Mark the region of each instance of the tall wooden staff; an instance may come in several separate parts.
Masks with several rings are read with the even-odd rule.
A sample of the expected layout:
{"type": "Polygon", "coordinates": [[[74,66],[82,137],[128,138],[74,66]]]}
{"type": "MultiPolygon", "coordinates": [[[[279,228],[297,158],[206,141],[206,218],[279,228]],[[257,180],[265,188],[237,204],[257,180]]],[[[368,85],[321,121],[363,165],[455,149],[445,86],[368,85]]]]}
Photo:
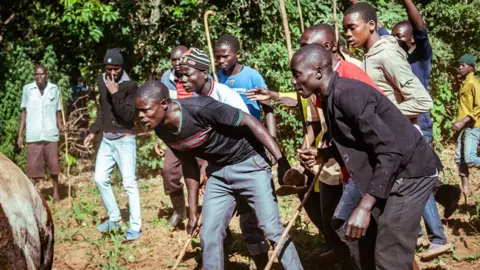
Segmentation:
{"type": "Polygon", "coordinates": [[[337,0],[333,0],[333,13],[335,28],[335,34],[336,40],[338,43],[339,39],[339,31],[338,26],[337,9],[337,0]]]}
{"type": "MultiPolygon", "coordinates": [[[[69,208],[73,207],[72,206],[71,195],[71,185],[70,168],[69,153],[68,148],[69,150],[68,143],[68,133],[65,129],[64,133],[65,139],[65,157],[67,164],[67,168],[68,188],[68,198],[69,208]]],[[[64,128],[65,128],[67,124],[65,114],[65,109],[63,105],[63,97],[61,88],[59,88],[59,93],[61,108],[62,119],[64,128]]]]}
{"type": "Polygon", "coordinates": [[[209,15],[216,15],[216,12],[209,10],[210,11],[206,11],[204,15],[204,23],[207,41],[212,69],[213,76],[215,81],[218,82],[218,78],[216,74],[215,67],[215,61],[213,52],[213,48],[211,42],[209,29],[208,20],[209,15]]]}
{"type": "Polygon", "coordinates": [[[298,11],[300,20],[300,27],[302,34],[304,31],[304,25],[302,13],[302,9],[301,7],[300,0],[297,0],[298,11]]]}

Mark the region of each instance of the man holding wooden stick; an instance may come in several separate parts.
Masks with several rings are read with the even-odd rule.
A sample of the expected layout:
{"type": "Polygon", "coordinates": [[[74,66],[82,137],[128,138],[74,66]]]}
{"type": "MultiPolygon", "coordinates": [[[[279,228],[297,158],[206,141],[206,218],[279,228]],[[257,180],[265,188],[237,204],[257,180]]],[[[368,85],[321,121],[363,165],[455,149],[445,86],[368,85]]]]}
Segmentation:
{"type": "Polygon", "coordinates": [[[318,163],[323,163],[332,158],[346,167],[362,197],[360,203],[349,216],[347,222],[339,229],[344,231],[345,238],[360,247],[352,252],[362,269],[411,269],[415,250],[417,228],[424,206],[438,179],[438,172],[442,165],[432,148],[423,140],[421,135],[410,122],[383,94],[371,86],[359,81],[340,77],[332,68],[332,56],[323,46],[312,44],[302,47],[291,60],[292,75],[292,83],[296,91],[306,98],[314,94],[321,98],[323,111],[325,115],[331,144],[325,149],[312,148],[299,151],[303,164],[309,167],[318,163]],[[370,219],[371,214],[375,220],[370,219]]]}
{"type": "MultiPolygon", "coordinates": [[[[201,243],[203,252],[203,269],[224,269],[223,241],[226,234],[226,227],[232,216],[236,196],[242,196],[254,211],[260,227],[268,240],[274,244],[278,243],[284,229],[280,221],[277,202],[274,194],[271,167],[265,153],[265,147],[279,163],[279,177],[283,177],[284,172],[291,167],[277,144],[262,124],[251,115],[233,107],[219,102],[208,96],[202,96],[175,101],[170,100],[166,87],[154,81],[149,81],[140,87],[136,99],[140,119],[147,127],[155,129],[156,135],[165,142],[182,162],[185,181],[190,193],[189,198],[190,218],[198,216],[198,192],[200,173],[195,157],[201,158],[209,163],[207,172],[210,176],[207,182],[202,209],[201,243]]],[[[285,269],[303,269],[292,241],[286,241],[279,256],[279,260],[285,269]]],[[[189,234],[192,234],[197,224],[189,222],[188,227],[189,234]]],[[[184,60],[190,65],[197,65],[194,57],[184,60]]],[[[198,76],[186,69],[184,76],[198,76]]],[[[206,65],[204,61],[198,65],[206,65]]]]}

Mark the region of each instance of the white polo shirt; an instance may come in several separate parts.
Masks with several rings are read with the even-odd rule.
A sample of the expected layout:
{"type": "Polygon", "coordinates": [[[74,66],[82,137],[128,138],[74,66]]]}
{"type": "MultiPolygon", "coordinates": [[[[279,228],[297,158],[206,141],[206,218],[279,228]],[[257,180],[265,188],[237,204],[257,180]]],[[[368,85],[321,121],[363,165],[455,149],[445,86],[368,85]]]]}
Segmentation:
{"type": "Polygon", "coordinates": [[[33,82],[24,86],[22,95],[21,108],[26,110],[26,143],[45,141],[52,142],[57,142],[59,138],[59,131],[57,125],[56,116],[58,111],[61,111],[61,105],[59,99],[59,89],[57,85],[48,82],[46,87],[45,87],[43,95],[40,94],[40,90],[35,82],[33,82]]]}

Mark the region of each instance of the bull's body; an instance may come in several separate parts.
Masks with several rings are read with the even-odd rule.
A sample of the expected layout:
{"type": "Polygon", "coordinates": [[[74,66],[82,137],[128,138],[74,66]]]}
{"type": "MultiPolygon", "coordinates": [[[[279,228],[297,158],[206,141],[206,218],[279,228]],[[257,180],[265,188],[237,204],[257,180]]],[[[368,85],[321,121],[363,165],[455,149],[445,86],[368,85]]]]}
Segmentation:
{"type": "Polygon", "coordinates": [[[52,217],[47,204],[43,198],[39,195],[34,186],[21,170],[15,164],[2,154],[0,154],[0,269],[13,269],[17,270],[26,269],[51,269],[53,261],[54,241],[54,229],[52,217]]]}

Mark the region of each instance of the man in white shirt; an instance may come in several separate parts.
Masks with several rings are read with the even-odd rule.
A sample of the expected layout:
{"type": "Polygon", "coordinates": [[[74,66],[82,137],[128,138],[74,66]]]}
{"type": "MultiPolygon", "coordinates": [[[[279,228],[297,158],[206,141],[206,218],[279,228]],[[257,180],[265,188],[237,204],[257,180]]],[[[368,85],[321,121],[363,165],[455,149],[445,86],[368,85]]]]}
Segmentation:
{"type": "Polygon", "coordinates": [[[58,175],[60,172],[58,147],[59,131],[63,129],[61,114],[60,93],[57,85],[48,82],[48,75],[46,69],[43,65],[38,65],[34,67],[34,73],[35,81],[23,87],[21,106],[22,111],[20,119],[20,124],[17,141],[17,145],[20,149],[24,147],[23,132],[26,126],[27,160],[27,175],[34,183],[40,179],[45,177],[45,164],[49,169],[53,184],[53,198],[57,203],[60,199],[58,192],[58,175]]]}

